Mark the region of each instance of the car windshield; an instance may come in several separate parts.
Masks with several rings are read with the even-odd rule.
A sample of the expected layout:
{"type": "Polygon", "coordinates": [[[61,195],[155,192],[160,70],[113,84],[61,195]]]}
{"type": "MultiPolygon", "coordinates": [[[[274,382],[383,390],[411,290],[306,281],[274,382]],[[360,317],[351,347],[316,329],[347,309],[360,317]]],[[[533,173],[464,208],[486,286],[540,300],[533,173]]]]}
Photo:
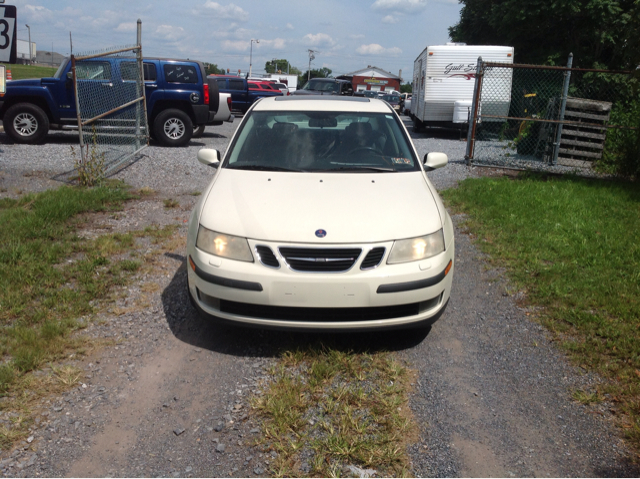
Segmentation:
{"type": "Polygon", "coordinates": [[[337,82],[329,81],[318,81],[310,80],[303,88],[303,90],[319,91],[324,92],[339,92],[339,85],[337,82]]]}
{"type": "Polygon", "coordinates": [[[383,99],[385,101],[392,103],[398,103],[399,101],[399,97],[392,95],[385,95],[380,98],[383,99]]]}
{"type": "Polygon", "coordinates": [[[253,111],[243,123],[225,159],[223,168],[269,171],[322,172],[392,172],[421,171],[405,131],[395,116],[390,113],[341,112],[253,111]]]}
{"type": "Polygon", "coordinates": [[[65,70],[69,61],[71,61],[69,59],[65,59],[60,65],[53,77],[54,78],[58,79],[61,78],[62,74],[65,70]]]}

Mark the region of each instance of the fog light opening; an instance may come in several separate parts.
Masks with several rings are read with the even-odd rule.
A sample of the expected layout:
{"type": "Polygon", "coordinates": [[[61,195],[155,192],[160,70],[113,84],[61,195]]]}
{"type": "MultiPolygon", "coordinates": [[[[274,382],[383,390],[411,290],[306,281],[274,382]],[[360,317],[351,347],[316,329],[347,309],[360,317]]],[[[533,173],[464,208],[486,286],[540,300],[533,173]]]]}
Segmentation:
{"type": "Polygon", "coordinates": [[[432,299],[425,301],[420,302],[419,305],[419,312],[420,314],[430,310],[434,308],[440,304],[443,294],[442,292],[440,295],[432,299]]]}
{"type": "Polygon", "coordinates": [[[200,290],[198,289],[197,291],[199,300],[208,307],[219,311],[220,309],[220,299],[212,296],[210,296],[204,293],[200,290]]]}

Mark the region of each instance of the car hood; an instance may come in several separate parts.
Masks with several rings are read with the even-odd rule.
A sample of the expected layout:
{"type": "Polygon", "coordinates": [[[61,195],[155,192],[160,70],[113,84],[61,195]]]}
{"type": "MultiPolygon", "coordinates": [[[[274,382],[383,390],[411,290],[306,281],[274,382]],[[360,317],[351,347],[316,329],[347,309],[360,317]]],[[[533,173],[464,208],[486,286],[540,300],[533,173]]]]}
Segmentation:
{"type": "Polygon", "coordinates": [[[41,86],[41,80],[42,79],[39,78],[35,79],[29,79],[13,80],[9,82],[7,82],[7,85],[12,87],[13,88],[19,87],[34,86],[41,86]]]}
{"type": "Polygon", "coordinates": [[[341,243],[379,242],[419,236],[437,231],[442,225],[434,196],[421,172],[395,173],[293,173],[244,171],[223,169],[218,172],[200,215],[200,223],[206,228],[223,233],[266,241],[341,243]],[[320,229],[326,230],[326,237],[320,240],[314,233],[320,229]]]}

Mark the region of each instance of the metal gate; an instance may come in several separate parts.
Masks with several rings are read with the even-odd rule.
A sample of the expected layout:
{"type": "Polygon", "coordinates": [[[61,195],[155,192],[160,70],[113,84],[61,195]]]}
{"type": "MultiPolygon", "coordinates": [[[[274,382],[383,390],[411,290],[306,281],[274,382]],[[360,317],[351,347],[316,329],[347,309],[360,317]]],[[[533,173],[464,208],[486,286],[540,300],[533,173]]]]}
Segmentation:
{"type": "Polygon", "coordinates": [[[589,69],[573,69],[571,54],[566,67],[558,67],[484,62],[479,57],[474,96],[469,125],[466,158],[468,164],[533,169],[552,166],[566,167],[570,170],[591,168],[598,162],[614,161],[620,153],[621,144],[637,141],[639,131],[637,118],[633,114],[640,106],[636,78],[632,72],[589,69]],[[503,103],[505,98],[509,101],[508,116],[498,112],[496,105],[503,103]]]}
{"type": "Polygon", "coordinates": [[[71,55],[73,82],[75,96],[80,148],[83,164],[93,161],[99,161],[103,167],[105,177],[114,172],[148,145],[148,129],[141,43],[141,21],[138,20],[137,45],[111,49],[80,55],[71,55]],[[113,58],[118,58],[118,62],[112,62],[113,58]]]}

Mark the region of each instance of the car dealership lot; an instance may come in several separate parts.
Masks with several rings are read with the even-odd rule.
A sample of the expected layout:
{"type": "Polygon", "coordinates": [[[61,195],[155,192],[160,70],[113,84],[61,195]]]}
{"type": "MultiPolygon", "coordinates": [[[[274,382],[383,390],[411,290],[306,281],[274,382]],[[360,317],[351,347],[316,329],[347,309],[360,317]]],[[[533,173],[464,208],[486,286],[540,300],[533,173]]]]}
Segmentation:
{"type": "MultiPolygon", "coordinates": [[[[89,332],[118,340],[99,356],[81,364],[87,388],[54,399],[46,411],[49,426],[35,429],[38,451],[21,453],[15,461],[25,467],[6,470],[17,476],[157,475],[194,476],[266,475],[268,456],[255,453],[250,445],[253,427],[241,421],[247,398],[281,347],[313,341],[309,336],[221,328],[200,320],[188,303],[186,292],[186,263],[183,246],[163,256],[156,271],[140,281],[160,286],[146,307],[124,309],[122,315],[104,310],[101,323],[89,332]]],[[[420,440],[411,448],[414,476],[534,476],[622,476],[632,474],[620,460],[624,447],[608,421],[606,405],[595,415],[570,399],[572,389],[594,385],[596,379],[572,368],[548,340],[544,331],[516,304],[517,296],[511,296],[498,271],[492,269],[468,238],[456,228],[456,275],[447,311],[426,337],[355,335],[350,339],[355,347],[392,348],[418,373],[411,401],[414,416],[420,425],[420,440]]],[[[230,124],[207,128],[203,137],[182,148],[166,148],[151,144],[142,157],[115,176],[136,188],[152,188],[158,195],[141,201],[110,220],[114,228],[141,229],[150,224],[177,224],[183,233],[190,209],[209,182],[213,171],[197,162],[195,153],[205,146],[223,151],[241,118],[230,124]],[[172,198],[180,204],[178,208],[164,209],[161,200],[172,198]]],[[[71,149],[78,137],[72,133],[54,133],[41,146],[13,145],[0,133],[0,196],[13,196],[63,185],[57,178],[73,168],[71,149]]],[[[412,135],[420,157],[429,151],[444,151],[451,164],[428,175],[441,190],[476,172],[463,165],[464,143],[455,132],[436,131],[412,135]]],[[[131,288],[131,297],[146,289],[139,285],[131,288]]]]}

